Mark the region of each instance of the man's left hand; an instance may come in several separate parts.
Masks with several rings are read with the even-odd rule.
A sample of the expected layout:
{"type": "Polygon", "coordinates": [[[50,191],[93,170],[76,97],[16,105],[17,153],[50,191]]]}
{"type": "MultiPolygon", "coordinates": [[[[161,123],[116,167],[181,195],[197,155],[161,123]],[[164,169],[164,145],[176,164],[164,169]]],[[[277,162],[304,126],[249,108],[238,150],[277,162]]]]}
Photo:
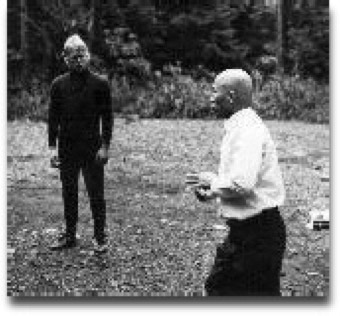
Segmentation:
{"type": "Polygon", "coordinates": [[[201,202],[206,202],[215,198],[215,197],[214,193],[210,190],[211,189],[203,186],[199,186],[201,187],[196,187],[194,192],[197,199],[201,202]]]}
{"type": "Polygon", "coordinates": [[[206,186],[211,187],[211,185],[214,179],[217,177],[216,174],[215,174],[211,172],[200,172],[198,175],[199,180],[199,184],[203,186],[206,186]]]}
{"type": "Polygon", "coordinates": [[[103,164],[107,164],[109,156],[108,158],[108,149],[105,147],[101,147],[97,153],[96,158],[97,161],[103,164]]]}

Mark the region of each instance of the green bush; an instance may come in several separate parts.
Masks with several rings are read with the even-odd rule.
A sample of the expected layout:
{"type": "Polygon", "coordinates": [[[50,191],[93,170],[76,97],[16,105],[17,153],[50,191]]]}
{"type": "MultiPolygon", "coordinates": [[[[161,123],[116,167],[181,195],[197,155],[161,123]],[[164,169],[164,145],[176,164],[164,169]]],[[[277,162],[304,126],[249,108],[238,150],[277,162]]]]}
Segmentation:
{"type": "Polygon", "coordinates": [[[120,82],[112,81],[113,100],[115,111],[125,113],[134,113],[146,118],[196,118],[211,117],[209,106],[210,88],[210,84],[205,80],[195,81],[191,76],[177,75],[173,77],[167,76],[159,78],[145,86],[139,86],[131,85],[126,81],[120,82]]]}
{"type": "MultiPolygon", "coordinates": [[[[210,110],[209,102],[212,84],[205,79],[195,80],[190,76],[178,74],[173,76],[159,76],[154,81],[142,86],[134,85],[123,78],[118,80],[114,78],[111,82],[114,111],[126,114],[137,114],[143,118],[216,118],[216,114],[210,110]]],[[[285,76],[281,79],[277,76],[272,76],[254,96],[255,108],[264,119],[271,119],[288,120],[292,119],[320,123],[329,123],[329,85],[319,83],[312,79],[304,79],[297,76],[293,77],[285,76]]],[[[33,120],[47,120],[49,86],[45,84],[39,84],[28,90],[22,90],[15,93],[9,93],[8,102],[8,120],[26,118],[33,120]]]]}
{"type": "Polygon", "coordinates": [[[26,118],[31,120],[46,121],[48,116],[48,108],[49,92],[49,88],[47,84],[38,84],[33,81],[31,89],[24,89],[16,91],[9,91],[8,96],[7,112],[7,116],[8,120],[12,120],[26,118]]]}
{"type": "Polygon", "coordinates": [[[329,82],[329,8],[320,8],[318,9],[307,9],[293,10],[290,15],[289,19],[288,40],[288,45],[286,53],[286,71],[294,72],[307,78],[311,77],[320,82],[329,82]]]}
{"type": "Polygon", "coordinates": [[[114,77],[111,81],[112,100],[114,112],[117,112],[129,114],[134,113],[136,109],[135,103],[136,105],[137,95],[141,92],[137,91],[141,88],[132,85],[126,77],[120,78],[114,77]]]}
{"type": "Polygon", "coordinates": [[[319,123],[325,123],[329,122],[329,87],[325,84],[319,84],[313,79],[303,79],[298,76],[292,77],[285,76],[281,79],[278,77],[273,77],[265,83],[261,90],[254,96],[257,111],[264,117],[270,119],[294,119],[319,123]]]}
{"type": "Polygon", "coordinates": [[[171,118],[202,118],[211,116],[209,107],[210,85],[205,80],[199,81],[195,81],[189,76],[175,76],[177,77],[163,79],[161,83],[155,84],[150,90],[145,90],[138,96],[136,105],[137,113],[142,117],[171,118]]]}
{"type": "MultiPolygon", "coordinates": [[[[211,111],[209,105],[209,101],[211,90],[211,84],[205,80],[201,80],[195,81],[189,76],[178,75],[173,77],[162,77],[158,83],[151,85],[146,89],[133,90],[131,87],[126,87],[119,99],[123,112],[134,113],[138,114],[142,117],[149,118],[215,118],[216,114],[211,111]]],[[[264,85],[261,90],[254,95],[254,104],[256,109],[263,118],[270,119],[290,120],[293,119],[318,123],[329,123],[329,89],[328,85],[321,84],[310,78],[304,79],[297,76],[293,77],[286,76],[281,79],[278,77],[273,76],[264,85]]]]}

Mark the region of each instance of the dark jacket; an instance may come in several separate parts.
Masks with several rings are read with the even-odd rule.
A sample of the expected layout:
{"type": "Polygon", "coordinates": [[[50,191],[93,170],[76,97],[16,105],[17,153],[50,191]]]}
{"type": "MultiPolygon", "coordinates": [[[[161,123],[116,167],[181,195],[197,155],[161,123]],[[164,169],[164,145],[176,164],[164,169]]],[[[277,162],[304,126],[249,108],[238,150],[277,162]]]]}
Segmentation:
{"type": "Polygon", "coordinates": [[[109,146],[112,137],[113,115],[110,88],[108,81],[89,71],[87,71],[80,75],[69,73],[64,74],[56,78],[51,85],[48,125],[48,136],[49,146],[56,146],[58,140],[59,155],[61,159],[66,158],[93,158],[103,143],[109,146]]]}

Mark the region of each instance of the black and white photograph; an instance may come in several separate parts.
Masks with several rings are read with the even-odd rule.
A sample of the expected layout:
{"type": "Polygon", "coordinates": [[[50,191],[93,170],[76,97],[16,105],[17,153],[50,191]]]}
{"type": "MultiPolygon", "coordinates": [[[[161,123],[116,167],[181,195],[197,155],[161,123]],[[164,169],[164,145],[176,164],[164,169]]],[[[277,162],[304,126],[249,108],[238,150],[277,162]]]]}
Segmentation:
{"type": "Polygon", "coordinates": [[[308,298],[326,301],[330,295],[331,246],[330,137],[330,13],[328,0],[7,0],[7,221],[3,230],[7,230],[7,296],[13,298],[42,297],[87,297],[192,298],[209,301],[211,297],[227,298],[252,297],[283,299],[308,298]]]}

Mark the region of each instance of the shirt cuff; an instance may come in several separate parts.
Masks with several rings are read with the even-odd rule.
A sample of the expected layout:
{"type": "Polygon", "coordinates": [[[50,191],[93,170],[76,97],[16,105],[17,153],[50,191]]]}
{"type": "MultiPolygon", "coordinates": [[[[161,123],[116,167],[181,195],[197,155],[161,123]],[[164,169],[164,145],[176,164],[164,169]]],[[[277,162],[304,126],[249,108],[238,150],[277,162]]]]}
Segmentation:
{"type": "Polygon", "coordinates": [[[226,189],[231,187],[231,182],[226,179],[221,179],[218,175],[211,183],[211,189],[213,192],[219,189],[226,189]]]}

